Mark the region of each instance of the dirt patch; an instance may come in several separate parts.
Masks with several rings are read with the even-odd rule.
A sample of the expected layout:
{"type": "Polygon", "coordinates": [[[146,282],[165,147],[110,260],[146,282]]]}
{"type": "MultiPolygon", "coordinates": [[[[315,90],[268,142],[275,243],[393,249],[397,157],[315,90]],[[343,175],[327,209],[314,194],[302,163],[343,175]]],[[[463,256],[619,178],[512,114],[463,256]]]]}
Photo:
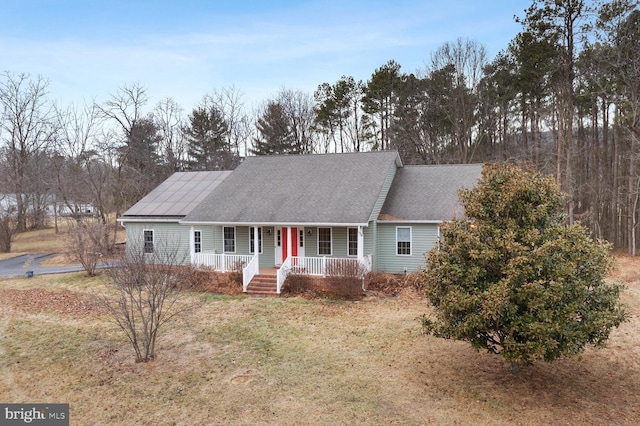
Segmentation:
{"type": "Polygon", "coordinates": [[[100,311],[99,307],[90,301],[86,295],[79,294],[68,290],[54,292],[41,289],[28,289],[24,290],[12,289],[2,289],[0,292],[0,304],[15,310],[31,314],[44,313],[55,313],[76,318],[80,318],[95,314],[100,311]]]}

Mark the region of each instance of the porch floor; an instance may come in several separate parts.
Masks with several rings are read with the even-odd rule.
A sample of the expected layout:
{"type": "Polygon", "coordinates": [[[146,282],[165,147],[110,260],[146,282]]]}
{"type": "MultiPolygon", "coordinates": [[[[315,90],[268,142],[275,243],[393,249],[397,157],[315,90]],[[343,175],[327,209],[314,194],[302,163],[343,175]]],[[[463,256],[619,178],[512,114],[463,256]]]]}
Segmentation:
{"type": "Polygon", "coordinates": [[[271,268],[260,268],[259,270],[259,274],[262,275],[273,275],[273,276],[277,275],[278,267],[273,267],[271,268]]]}

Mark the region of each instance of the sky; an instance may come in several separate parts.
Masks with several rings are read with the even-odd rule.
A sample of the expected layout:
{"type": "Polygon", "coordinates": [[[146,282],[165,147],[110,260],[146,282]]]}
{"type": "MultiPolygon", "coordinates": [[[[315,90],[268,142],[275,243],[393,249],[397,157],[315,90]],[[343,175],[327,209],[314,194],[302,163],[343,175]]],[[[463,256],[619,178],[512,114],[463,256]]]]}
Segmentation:
{"type": "Polygon", "coordinates": [[[335,83],[343,74],[366,82],[377,69],[394,59],[406,74],[425,70],[432,53],[444,44],[461,38],[473,40],[485,46],[489,60],[506,47],[521,29],[514,16],[522,17],[531,0],[303,0],[223,1],[208,0],[155,1],[125,0],[0,0],[0,72],[26,73],[49,80],[50,98],[63,104],[104,101],[120,87],[137,83],[146,88],[151,105],[170,96],[189,112],[207,95],[217,90],[233,88],[242,93],[245,103],[256,105],[276,96],[283,88],[312,93],[322,83],[335,83]]]}

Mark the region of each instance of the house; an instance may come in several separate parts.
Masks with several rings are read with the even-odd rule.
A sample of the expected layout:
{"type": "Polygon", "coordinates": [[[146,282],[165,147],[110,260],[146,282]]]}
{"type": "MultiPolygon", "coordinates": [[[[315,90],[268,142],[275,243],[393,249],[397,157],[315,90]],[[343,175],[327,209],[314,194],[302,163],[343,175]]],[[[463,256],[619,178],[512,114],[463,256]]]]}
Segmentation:
{"type": "Polygon", "coordinates": [[[174,241],[193,264],[206,265],[220,271],[242,270],[245,291],[256,274],[265,269],[277,270],[276,289],[278,293],[287,273],[292,270],[311,275],[325,275],[349,264],[357,265],[366,271],[405,273],[414,271],[425,263],[425,254],[438,242],[440,222],[464,215],[458,202],[457,191],[461,186],[472,187],[480,176],[482,165],[403,166],[397,151],[361,153],[265,156],[249,157],[232,172],[200,172],[176,174],[125,213],[119,220],[127,229],[127,241],[143,244],[145,251],[151,251],[158,241],[174,241]],[[227,173],[208,177],[216,182],[206,192],[196,185],[195,173],[227,173]],[[176,181],[191,183],[179,190],[175,190],[176,181]],[[205,192],[196,196],[187,194],[195,190],[205,192]]]}

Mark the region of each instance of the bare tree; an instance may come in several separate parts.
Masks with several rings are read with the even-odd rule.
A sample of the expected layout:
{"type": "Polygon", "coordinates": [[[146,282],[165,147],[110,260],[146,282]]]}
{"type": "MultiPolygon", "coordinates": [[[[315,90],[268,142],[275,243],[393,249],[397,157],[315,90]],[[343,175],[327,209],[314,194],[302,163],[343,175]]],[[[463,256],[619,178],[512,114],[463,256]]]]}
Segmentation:
{"type": "Polygon", "coordinates": [[[11,246],[15,238],[17,226],[15,215],[15,207],[11,202],[6,195],[0,194],[0,252],[7,253],[11,252],[11,246]]]}
{"type": "Polygon", "coordinates": [[[30,167],[33,163],[34,155],[44,150],[55,132],[52,119],[53,110],[52,105],[46,98],[49,82],[41,77],[32,78],[27,74],[15,74],[7,72],[1,75],[0,86],[0,133],[5,146],[5,160],[9,165],[7,178],[12,193],[16,194],[17,212],[17,224],[19,232],[27,229],[27,212],[29,205],[28,196],[35,190],[31,185],[35,180],[30,167]]]}
{"type": "Polygon", "coordinates": [[[286,116],[288,117],[292,134],[295,144],[301,147],[303,153],[311,153],[315,151],[315,136],[313,130],[313,125],[315,116],[314,109],[314,101],[313,96],[303,91],[286,89],[282,89],[277,98],[277,102],[282,105],[286,116]]]}
{"type": "Polygon", "coordinates": [[[282,89],[274,100],[270,100],[263,105],[256,121],[256,135],[251,153],[257,155],[290,154],[306,154],[314,152],[315,146],[314,120],[315,116],[313,96],[303,92],[286,89],[282,89]]]}
{"type": "Polygon", "coordinates": [[[247,156],[250,143],[253,134],[252,131],[251,121],[244,108],[243,93],[238,89],[233,86],[213,92],[209,97],[216,107],[222,113],[224,120],[227,125],[227,136],[229,144],[237,157],[247,156]]]}
{"type": "Polygon", "coordinates": [[[158,146],[161,142],[162,137],[161,132],[151,114],[144,114],[143,109],[148,100],[145,88],[137,83],[120,87],[104,104],[97,106],[103,118],[107,119],[116,125],[116,129],[103,138],[109,142],[102,150],[110,156],[114,170],[113,182],[111,186],[117,218],[124,209],[137,201],[167,177],[169,173],[161,167],[158,146]]]}
{"type": "Polygon", "coordinates": [[[439,95],[443,102],[442,109],[448,116],[452,141],[455,147],[458,162],[467,163],[472,162],[477,144],[475,138],[477,134],[477,119],[476,115],[479,85],[483,75],[483,70],[487,63],[486,50],[482,44],[472,40],[465,40],[458,38],[455,43],[447,42],[431,55],[431,67],[432,71],[445,70],[450,70],[449,74],[452,78],[448,87],[443,87],[443,91],[439,95]]]}
{"type": "Polygon", "coordinates": [[[69,229],[66,237],[67,247],[66,254],[71,261],[80,263],[88,276],[94,276],[97,268],[100,261],[104,261],[109,252],[109,242],[110,226],[102,221],[91,219],[77,220],[69,229]]]}
{"type": "Polygon", "coordinates": [[[157,103],[153,113],[154,119],[160,131],[161,136],[160,151],[163,155],[165,159],[166,165],[170,173],[183,170],[186,159],[186,143],[183,130],[185,126],[185,122],[183,114],[183,110],[176,101],[168,97],[157,103]]]}
{"type": "MultiPolygon", "coordinates": [[[[56,109],[59,130],[56,138],[54,147],[56,154],[53,159],[53,165],[55,173],[55,192],[56,196],[54,200],[55,228],[58,232],[57,215],[59,202],[77,219],[87,212],[82,208],[87,204],[95,204],[96,199],[92,183],[95,179],[90,174],[85,160],[90,153],[94,152],[97,145],[98,132],[100,123],[99,113],[96,103],[86,103],[79,108],[75,104],[71,104],[67,109],[56,109]]],[[[105,215],[98,215],[102,220],[106,221],[105,215]]]]}
{"type": "Polygon", "coordinates": [[[153,253],[145,253],[144,247],[127,247],[128,254],[122,263],[107,269],[111,281],[106,292],[99,299],[109,312],[117,325],[124,333],[134,349],[136,356],[136,362],[149,362],[155,358],[156,342],[161,329],[165,324],[195,307],[195,302],[186,301],[186,292],[190,287],[193,270],[191,266],[185,266],[175,250],[166,245],[154,247],[153,253]]]}

